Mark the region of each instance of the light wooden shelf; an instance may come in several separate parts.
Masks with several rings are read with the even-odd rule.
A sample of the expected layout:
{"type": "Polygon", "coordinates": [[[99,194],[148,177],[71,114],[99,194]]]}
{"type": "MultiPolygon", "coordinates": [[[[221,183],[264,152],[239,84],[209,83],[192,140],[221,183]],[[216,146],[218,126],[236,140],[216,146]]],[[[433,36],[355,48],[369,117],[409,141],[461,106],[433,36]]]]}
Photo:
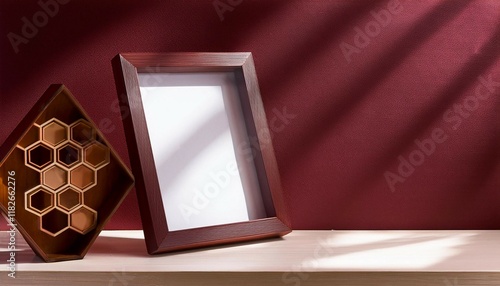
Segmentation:
{"type": "MultiPolygon", "coordinates": [[[[38,285],[252,285],[429,285],[451,286],[476,285],[500,285],[500,231],[295,231],[281,239],[274,239],[152,256],[147,255],[142,231],[103,231],[83,260],[52,263],[45,263],[35,255],[19,234],[16,241],[17,253],[16,258],[17,268],[16,279],[8,278],[6,267],[0,269],[0,285],[26,285],[32,283],[38,285]]],[[[8,232],[0,232],[0,249],[2,264],[6,264],[8,232]]]]}

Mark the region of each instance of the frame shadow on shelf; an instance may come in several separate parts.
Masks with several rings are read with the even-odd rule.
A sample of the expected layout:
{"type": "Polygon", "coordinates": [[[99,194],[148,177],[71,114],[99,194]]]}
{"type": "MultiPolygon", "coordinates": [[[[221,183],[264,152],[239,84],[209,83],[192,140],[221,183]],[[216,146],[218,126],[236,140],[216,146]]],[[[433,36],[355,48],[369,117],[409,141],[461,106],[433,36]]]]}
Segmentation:
{"type": "Polygon", "coordinates": [[[280,177],[263,106],[251,53],[127,53],[117,55],[113,60],[113,68],[133,171],[136,178],[136,186],[147,249],[152,254],[258,239],[283,236],[291,231],[285,212],[280,177]]]}

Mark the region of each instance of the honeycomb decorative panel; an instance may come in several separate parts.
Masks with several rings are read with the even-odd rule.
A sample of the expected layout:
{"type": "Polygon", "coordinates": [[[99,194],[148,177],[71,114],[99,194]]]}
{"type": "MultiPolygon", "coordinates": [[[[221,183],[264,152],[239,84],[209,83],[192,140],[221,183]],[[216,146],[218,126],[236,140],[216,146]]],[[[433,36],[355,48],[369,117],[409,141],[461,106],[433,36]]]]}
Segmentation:
{"type": "Polygon", "coordinates": [[[70,92],[63,85],[52,85],[0,148],[0,207],[12,223],[16,223],[19,230],[36,254],[46,261],[59,261],[83,258],[93,242],[132,187],[134,182],[132,174],[70,92]],[[15,217],[10,211],[15,204],[15,217]]]}
{"type": "Polygon", "coordinates": [[[82,191],[85,191],[91,188],[97,184],[97,180],[96,177],[97,173],[96,170],[90,167],[83,165],[81,165],[71,170],[70,177],[70,181],[72,186],[82,191]]]}
{"type": "Polygon", "coordinates": [[[77,207],[82,206],[83,204],[83,196],[82,192],[76,190],[70,187],[69,187],[62,191],[57,194],[57,206],[65,211],[70,212],[77,207]]]}
{"type": "Polygon", "coordinates": [[[42,142],[38,142],[33,146],[29,147],[25,152],[26,153],[25,160],[27,166],[39,171],[43,170],[45,167],[53,163],[53,154],[54,154],[53,150],[42,142]]]}
{"type": "Polygon", "coordinates": [[[70,228],[80,233],[84,234],[88,232],[95,227],[96,220],[97,214],[94,210],[85,206],[82,206],[75,211],[71,213],[70,218],[70,228]]]}
{"type": "Polygon", "coordinates": [[[74,142],[79,144],[83,146],[89,143],[94,142],[95,142],[95,130],[89,123],[84,120],[78,120],[77,122],[73,123],[70,127],[70,132],[71,140],[74,142]]]}
{"type": "Polygon", "coordinates": [[[68,142],[61,147],[57,149],[57,163],[58,163],[68,168],[74,167],[80,163],[81,163],[82,159],[82,154],[81,156],[82,151],[80,147],[68,142]]]}
{"type": "Polygon", "coordinates": [[[56,236],[60,234],[69,228],[69,217],[68,213],[55,208],[49,211],[43,215],[40,219],[40,229],[44,232],[52,236],[56,236]]]}
{"type": "Polygon", "coordinates": [[[42,172],[42,184],[50,189],[54,191],[67,184],[68,180],[68,173],[66,169],[66,168],[56,165],[52,165],[54,166],[49,167],[46,171],[42,172]]]}
{"type": "Polygon", "coordinates": [[[109,162],[109,148],[97,142],[93,142],[92,144],[85,148],[84,155],[84,159],[86,164],[96,169],[100,169],[102,167],[106,166],[109,162]]]}
{"type": "Polygon", "coordinates": [[[42,130],[42,141],[52,146],[56,146],[63,142],[67,140],[68,131],[68,126],[62,122],[56,119],[52,119],[41,126],[42,130]]]}
{"type": "Polygon", "coordinates": [[[54,203],[54,195],[51,191],[46,189],[42,187],[37,187],[25,193],[25,207],[27,211],[29,211],[38,216],[40,216],[54,208],[55,204],[54,203]]]}

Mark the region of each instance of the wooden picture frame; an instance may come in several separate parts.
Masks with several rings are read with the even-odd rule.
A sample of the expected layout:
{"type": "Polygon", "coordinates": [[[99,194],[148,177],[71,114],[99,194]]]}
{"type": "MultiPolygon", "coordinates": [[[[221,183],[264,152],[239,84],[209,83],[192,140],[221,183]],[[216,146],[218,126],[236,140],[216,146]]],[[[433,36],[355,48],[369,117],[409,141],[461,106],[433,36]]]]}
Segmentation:
{"type": "Polygon", "coordinates": [[[137,193],[148,253],[153,254],[227,243],[282,236],[291,232],[285,212],[281,182],[261,97],[251,53],[123,53],[113,58],[113,68],[133,171],[136,179],[137,193]],[[193,194],[190,183],[206,175],[201,172],[191,173],[185,171],[210,166],[202,170],[213,175],[211,162],[224,160],[195,159],[206,153],[207,146],[213,146],[213,150],[225,150],[219,158],[236,158],[237,183],[221,196],[221,184],[217,192],[214,184],[208,182],[193,194]],[[224,112],[219,124],[226,129],[218,139],[211,138],[211,120],[204,120],[202,115],[213,106],[217,112],[224,112]],[[248,218],[239,217],[233,213],[243,213],[238,209],[225,208],[233,197],[243,198],[248,218]],[[196,195],[206,195],[202,202],[216,206],[205,212],[195,204],[196,195]],[[181,199],[176,203],[176,198],[185,196],[188,192],[193,199],[193,206],[184,206],[181,199]],[[191,225],[191,219],[187,215],[203,213],[197,217],[207,217],[206,221],[191,225]],[[194,133],[184,141],[177,139],[176,133],[194,133]],[[223,141],[232,144],[233,149],[217,147],[223,141]],[[202,148],[195,149],[197,140],[205,141],[202,148]],[[175,205],[184,217],[184,221],[176,214],[175,205]],[[163,170],[164,163],[169,166],[166,170],[173,172],[175,176],[163,170]],[[173,156],[164,157],[165,149],[173,156]],[[192,148],[192,152],[184,153],[185,148],[192,148]],[[179,152],[183,153],[186,157],[178,156],[179,152]],[[181,120],[186,120],[186,124],[180,124],[181,120]],[[205,137],[201,136],[197,133],[205,133],[205,137]],[[187,178],[180,183],[182,176],[187,178]],[[241,191],[243,195],[234,195],[241,191]],[[176,129],[176,124],[182,127],[176,129]]]}

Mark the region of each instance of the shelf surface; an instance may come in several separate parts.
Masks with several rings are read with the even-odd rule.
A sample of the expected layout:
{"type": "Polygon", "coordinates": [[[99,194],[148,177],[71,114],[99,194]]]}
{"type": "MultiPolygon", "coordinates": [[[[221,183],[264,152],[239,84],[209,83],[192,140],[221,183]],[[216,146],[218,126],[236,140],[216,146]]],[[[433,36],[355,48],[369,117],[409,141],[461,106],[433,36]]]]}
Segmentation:
{"type": "MultiPolygon", "coordinates": [[[[83,260],[49,263],[45,263],[33,253],[20,235],[17,236],[16,273],[20,278],[27,274],[38,276],[42,279],[63,273],[67,277],[85,277],[92,272],[95,280],[102,276],[111,279],[130,273],[134,278],[141,277],[141,283],[146,283],[145,276],[151,281],[165,275],[176,281],[195,279],[199,274],[203,277],[217,277],[219,283],[230,277],[241,279],[247,275],[256,281],[269,276],[285,285],[319,285],[313,281],[335,281],[327,279],[347,279],[351,276],[357,279],[369,277],[374,284],[378,277],[383,280],[398,276],[402,285],[424,285],[422,284],[405,284],[404,281],[425,281],[417,279],[435,279],[437,285],[451,286],[468,284],[453,282],[458,279],[465,281],[476,281],[476,285],[500,285],[500,231],[468,231],[294,231],[286,237],[151,256],[147,254],[142,231],[103,231],[83,260]],[[481,284],[473,279],[483,279],[481,284]],[[317,279],[310,279],[312,274],[317,279]]],[[[2,264],[8,257],[8,232],[0,232],[0,249],[2,264]]],[[[5,281],[8,272],[3,266],[0,273],[0,281],[5,281]]]]}

